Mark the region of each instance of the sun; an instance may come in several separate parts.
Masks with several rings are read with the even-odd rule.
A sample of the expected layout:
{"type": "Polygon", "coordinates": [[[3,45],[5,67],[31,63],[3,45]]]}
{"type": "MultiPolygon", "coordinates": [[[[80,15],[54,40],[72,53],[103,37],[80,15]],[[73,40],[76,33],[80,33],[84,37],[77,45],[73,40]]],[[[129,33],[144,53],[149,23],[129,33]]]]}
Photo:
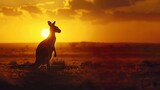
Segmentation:
{"type": "Polygon", "coordinates": [[[49,29],[45,28],[46,29],[42,29],[41,34],[41,35],[43,38],[47,38],[48,37],[50,33],[49,29]]]}

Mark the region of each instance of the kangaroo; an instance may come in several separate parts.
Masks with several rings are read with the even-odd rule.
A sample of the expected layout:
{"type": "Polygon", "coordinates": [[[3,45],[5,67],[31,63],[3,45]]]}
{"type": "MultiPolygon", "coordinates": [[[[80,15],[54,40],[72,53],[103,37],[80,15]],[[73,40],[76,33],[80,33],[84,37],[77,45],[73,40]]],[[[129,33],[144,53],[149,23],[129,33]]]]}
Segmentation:
{"type": "Polygon", "coordinates": [[[59,33],[62,31],[56,26],[55,25],[56,22],[54,21],[53,23],[49,21],[48,20],[48,24],[50,28],[50,33],[48,37],[44,40],[41,42],[40,43],[37,47],[36,50],[36,60],[34,64],[34,65],[37,69],[41,64],[46,64],[48,69],[49,67],[50,69],[50,60],[52,56],[53,50],[54,52],[54,57],[58,56],[56,55],[56,51],[55,46],[56,38],[55,34],[56,32],[59,33]]]}

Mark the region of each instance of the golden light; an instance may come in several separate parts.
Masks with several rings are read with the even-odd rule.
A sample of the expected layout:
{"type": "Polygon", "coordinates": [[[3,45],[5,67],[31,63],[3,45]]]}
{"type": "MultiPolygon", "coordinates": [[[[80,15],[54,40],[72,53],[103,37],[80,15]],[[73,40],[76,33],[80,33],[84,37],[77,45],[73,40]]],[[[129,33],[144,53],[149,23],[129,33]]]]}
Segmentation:
{"type": "Polygon", "coordinates": [[[43,38],[47,38],[48,37],[50,32],[49,29],[46,28],[41,31],[41,35],[43,38]]]}

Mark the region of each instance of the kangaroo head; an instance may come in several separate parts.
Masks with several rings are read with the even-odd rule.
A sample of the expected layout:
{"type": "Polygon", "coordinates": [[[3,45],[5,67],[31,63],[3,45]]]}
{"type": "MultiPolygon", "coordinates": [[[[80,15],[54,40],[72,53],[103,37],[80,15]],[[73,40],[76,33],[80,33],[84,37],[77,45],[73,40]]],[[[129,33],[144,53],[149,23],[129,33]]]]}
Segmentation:
{"type": "Polygon", "coordinates": [[[56,26],[55,25],[56,22],[54,21],[53,23],[50,21],[48,21],[48,25],[50,26],[50,30],[51,32],[55,32],[60,33],[62,31],[56,26]]]}

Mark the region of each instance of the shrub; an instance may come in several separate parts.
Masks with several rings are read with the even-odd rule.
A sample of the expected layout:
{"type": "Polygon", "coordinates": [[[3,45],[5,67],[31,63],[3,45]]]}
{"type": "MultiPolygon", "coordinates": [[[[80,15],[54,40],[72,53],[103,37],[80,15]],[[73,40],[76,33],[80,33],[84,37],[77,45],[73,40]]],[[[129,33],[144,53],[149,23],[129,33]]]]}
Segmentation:
{"type": "Polygon", "coordinates": [[[18,61],[13,61],[9,62],[9,65],[18,65],[17,62],[18,61]]]}
{"type": "Polygon", "coordinates": [[[54,61],[51,65],[51,67],[59,69],[63,69],[66,68],[66,64],[65,61],[61,60],[59,61],[54,61]]]}
{"type": "Polygon", "coordinates": [[[83,68],[86,67],[92,67],[93,65],[94,64],[90,61],[85,61],[83,62],[82,62],[80,66],[83,68]]]}

